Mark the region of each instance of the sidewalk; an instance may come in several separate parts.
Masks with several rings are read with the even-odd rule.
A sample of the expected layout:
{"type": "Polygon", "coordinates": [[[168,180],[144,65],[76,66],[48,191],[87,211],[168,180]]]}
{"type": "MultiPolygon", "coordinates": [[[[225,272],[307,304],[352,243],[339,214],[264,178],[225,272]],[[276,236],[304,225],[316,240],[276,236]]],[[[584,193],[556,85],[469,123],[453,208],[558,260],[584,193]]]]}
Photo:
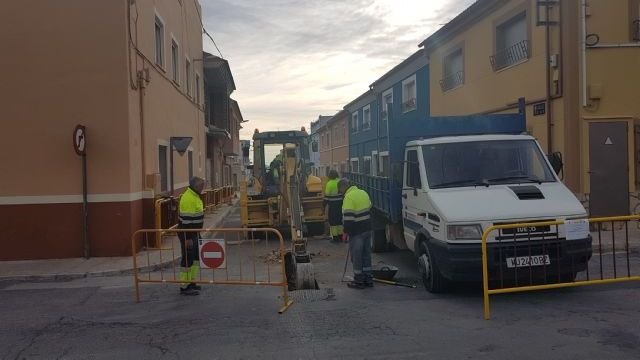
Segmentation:
{"type": "MultiPolygon", "coordinates": [[[[123,257],[97,257],[88,259],[80,258],[38,260],[6,261],[0,262],[0,281],[62,281],[81,278],[92,277],[120,275],[132,273],[133,267],[133,260],[131,256],[123,257]]],[[[169,265],[173,260],[167,258],[166,253],[162,260],[158,251],[141,251],[137,257],[139,264],[144,264],[149,266],[140,267],[140,271],[151,271],[169,265]]],[[[205,228],[213,228],[220,226],[228,215],[237,207],[238,201],[234,199],[233,205],[224,205],[214,211],[205,215],[205,228]]],[[[166,237],[163,241],[163,247],[171,247],[170,241],[178,242],[176,237],[166,237]]]]}

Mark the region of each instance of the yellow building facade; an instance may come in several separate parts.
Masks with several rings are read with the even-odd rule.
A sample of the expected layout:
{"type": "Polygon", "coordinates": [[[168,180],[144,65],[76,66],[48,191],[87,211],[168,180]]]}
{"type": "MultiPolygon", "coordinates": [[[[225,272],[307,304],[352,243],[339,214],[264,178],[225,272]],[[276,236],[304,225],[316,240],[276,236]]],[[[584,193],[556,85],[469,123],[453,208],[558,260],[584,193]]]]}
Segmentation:
{"type": "Polygon", "coordinates": [[[640,169],[638,156],[640,149],[640,45],[640,0],[568,0],[550,1],[528,0],[479,0],[422,43],[430,62],[430,96],[431,116],[515,112],[518,98],[525,97],[527,104],[527,131],[536,137],[545,151],[562,153],[564,160],[563,181],[581,200],[592,216],[611,215],[639,212],[640,169]]]}

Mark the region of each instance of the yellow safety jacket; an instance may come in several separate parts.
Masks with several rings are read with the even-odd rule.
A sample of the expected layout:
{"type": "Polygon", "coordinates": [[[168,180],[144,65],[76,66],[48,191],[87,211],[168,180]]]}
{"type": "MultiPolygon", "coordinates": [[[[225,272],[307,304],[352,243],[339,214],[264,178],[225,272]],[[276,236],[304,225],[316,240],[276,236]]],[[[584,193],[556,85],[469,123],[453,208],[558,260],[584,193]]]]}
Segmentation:
{"type": "Polygon", "coordinates": [[[179,204],[179,228],[188,229],[199,229],[204,227],[204,208],[203,201],[197,193],[189,187],[181,196],[179,204]]]}
{"type": "Polygon", "coordinates": [[[342,225],[342,195],[338,191],[338,185],[339,179],[331,179],[327,181],[325,186],[324,199],[324,204],[328,206],[328,220],[330,225],[333,226],[342,225]]]}
{"type": "Polygon", "coordinates": [[[367,193],[356,186],[352,186],[345,192],[344,196],[342,208],[344,231],[346,233],[351,237],[371,230],[371,223],[370,214],[371,202],[367,193]]]}

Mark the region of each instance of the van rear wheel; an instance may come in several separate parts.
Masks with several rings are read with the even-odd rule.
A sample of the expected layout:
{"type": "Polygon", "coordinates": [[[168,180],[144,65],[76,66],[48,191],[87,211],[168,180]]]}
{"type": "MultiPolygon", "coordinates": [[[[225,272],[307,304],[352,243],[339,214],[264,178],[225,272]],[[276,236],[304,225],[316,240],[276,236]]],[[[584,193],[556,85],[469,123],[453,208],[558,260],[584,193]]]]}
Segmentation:
{"type": "Polygon", "coordinates": [[[432,293],[441,293],[446,292],[447,284],[447,280],[442,275],[437,265],[430,252],[427,244],[424,241],[420,243],[421,253],[418,259],[419,268],[422,276],[422,280],[426,290],[432,293]]]}

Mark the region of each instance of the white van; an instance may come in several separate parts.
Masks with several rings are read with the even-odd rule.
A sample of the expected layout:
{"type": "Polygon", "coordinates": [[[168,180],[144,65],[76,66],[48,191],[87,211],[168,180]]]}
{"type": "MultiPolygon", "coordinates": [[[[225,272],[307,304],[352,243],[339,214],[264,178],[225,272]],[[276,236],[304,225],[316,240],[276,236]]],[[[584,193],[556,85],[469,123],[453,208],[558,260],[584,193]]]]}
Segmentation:
{"type": "MultiPolygon", "coordinates": [[[[405,153],[402,195],[403,236],[407,246],[417,254],[425,288],[431,292],[440,292],[446,289],[447,283],[453,281],[481,281],[481,239],[484,230],[493,225],[514,223],[585,219],[588,213],[574,195],[560,180],[536,140],[529,135],[470,135],[434,138],[407,142],[405,153]]],[[[523,281],[534,278],[546,281],[573,280],[578,272],[585,270],[592,253],[591,237],[587,230],[582,238],[567,240],[564,235],[564,225],[507,229],[493,232],[488,239],[488,258],[489,274],[506,282],[518,277],[523,281]]]]}

